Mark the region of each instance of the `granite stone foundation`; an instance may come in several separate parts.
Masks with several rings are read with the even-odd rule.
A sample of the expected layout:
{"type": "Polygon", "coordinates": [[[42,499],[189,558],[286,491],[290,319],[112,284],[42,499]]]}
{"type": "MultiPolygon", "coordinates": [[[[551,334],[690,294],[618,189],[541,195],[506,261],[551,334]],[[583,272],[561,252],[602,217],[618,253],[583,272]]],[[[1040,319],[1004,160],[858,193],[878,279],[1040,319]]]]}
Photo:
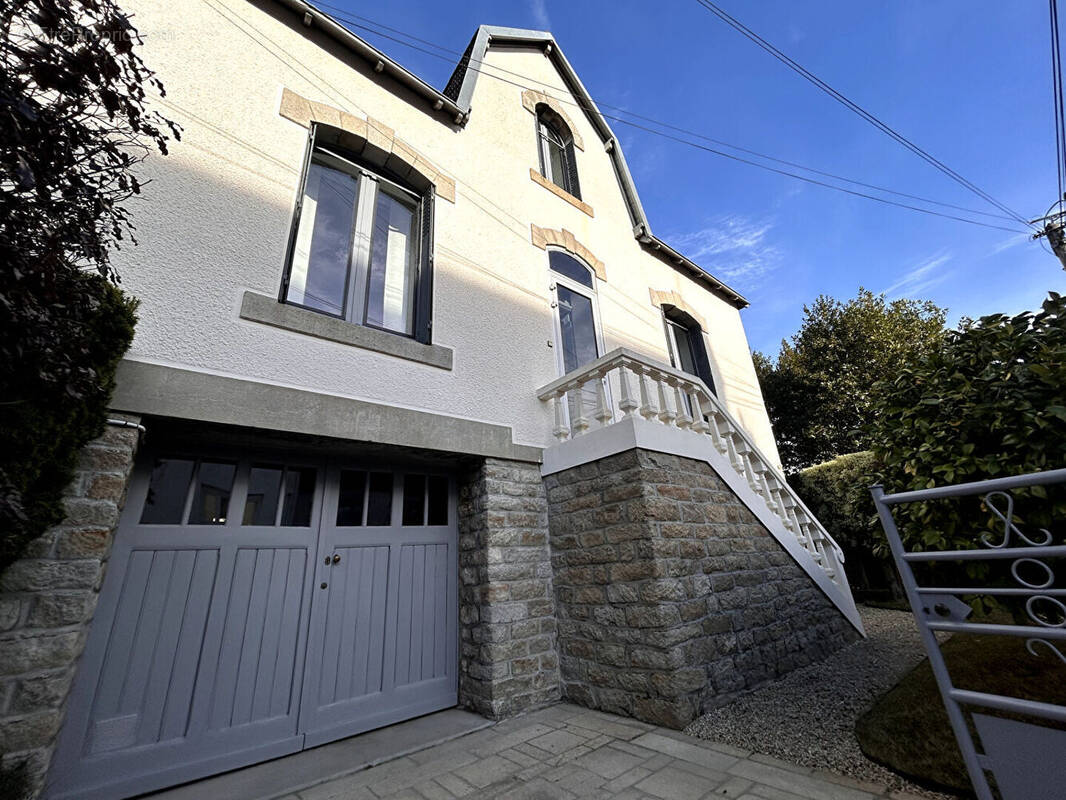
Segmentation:
{"type": "Polygon", "coordinates": [[[859,637],[857,632],[706,462],[644,450],[632,450],[548,476],[545,480],[548,501],[554,588],[557,604],[563,697],[575,703],[679,729],[703,712],[805,664],[817,661],[859,637]]]}
{"type": "Polygon", "coordinates": [[[538,464],[488,458],[461,479],[459,500],[460,640],[459,703],[496,720],[559,699],[560,685],[556,633],[556,616],[548,538],[547,502],[538,464]]]}
{"type": "MultiPolygon", "coordinates": [[[[23,556],[0,574],[0,753],[5,771],[25,763],[32,793],[40,792],[63,717],[64,706],[94,611],[138,443],[138,428],[110,426],[83,450],[76,474],[64,497],[66,519],[27,546],[23,556]]],[[[115,415],[134,424],[140,420],[132,415],[115,415]]]]}

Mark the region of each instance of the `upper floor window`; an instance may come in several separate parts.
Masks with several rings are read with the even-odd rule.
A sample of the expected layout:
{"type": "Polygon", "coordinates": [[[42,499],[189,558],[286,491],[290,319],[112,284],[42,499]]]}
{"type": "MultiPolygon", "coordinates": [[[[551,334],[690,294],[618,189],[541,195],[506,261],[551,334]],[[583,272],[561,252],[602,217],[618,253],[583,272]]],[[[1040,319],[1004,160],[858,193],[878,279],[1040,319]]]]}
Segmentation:
{"type": "Polygon", "coordinates": [[[577,173],[573,139],[568,127],[559,115],[543,104],[537,107],[537,122],[540,156],[541,174],[546,178],[576,198],[581,198],[577,173]]]}
{"type": "Polygon", "coordinates": [[[431,218],[431,196],[419,195],[356,162],[346,151],[315,139],[305,174],[282,294],[283,301],[360,324],[429,341],[431,218]]]}
{"type": "Polygon", "coordinates": [[[672,366],[689,374],[701,378],[713,394],[717,394],[704,341],[703,331],[700,326],[692,317],[675,307],[667,306],[663,311],[668,345],[672,366]]]}

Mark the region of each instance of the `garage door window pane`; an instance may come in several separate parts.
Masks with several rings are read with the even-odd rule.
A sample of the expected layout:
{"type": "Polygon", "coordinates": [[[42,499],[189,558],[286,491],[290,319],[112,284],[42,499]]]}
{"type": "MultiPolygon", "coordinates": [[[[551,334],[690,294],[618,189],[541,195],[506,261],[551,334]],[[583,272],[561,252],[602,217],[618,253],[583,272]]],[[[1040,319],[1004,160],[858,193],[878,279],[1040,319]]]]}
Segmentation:
{"type": "Polygon", "coordinates": [[[242,521],[242,525],[275,525],[277,509],[283,472],[281,467],[252,466],[248,480],[248,491],[242,521]]]}
{"type": "Polygon", "coordinates": [[[404,477],[403,516],[402,524],[406,526],[424,526],[426,477],[422,475],[409,475],[404,477]]]}
{"type": "Polygon", "coordinates": [[[391,524],[392,492],[393,475],[389,473],[371,473],[369,481],[369,495],[368,499],[366,524],[380,526],[391,524]]]}
{"type": "Polygon", "coordinates": [[[160,524],[175,525],[181,523],[194,465],[193,460],[173,459],[158,459],[153,467],[147,495],[140,520],[141,524],[160,524]]]}
{"type": "Polygon", "coordinates": [[[236,467],[232,463],[202,462],[197,477],[195,494],[188,524],[225,524],[226,520],[236,467]]]}
{"type": "Polygon", "coordinates": [[[441,476],[430,476],[428,480],[428,525],[448,525],[448,499],[449,491],[448,478],[441,476]]]}
{"type": "Polygon", "coordinates": [[[342,470],[340,474],[338,510],[336,524],[340,526],[359,526],[363,524],[363,517],[366,480],[366,473],[362,471],[342,470]]]}
{"type": "Polygon", "coordinates": [[[311,520],[317,471],[313,468],[300,468],[286,470],[281,525],[286,526],[307,527],[311,525],[311,520]]]}

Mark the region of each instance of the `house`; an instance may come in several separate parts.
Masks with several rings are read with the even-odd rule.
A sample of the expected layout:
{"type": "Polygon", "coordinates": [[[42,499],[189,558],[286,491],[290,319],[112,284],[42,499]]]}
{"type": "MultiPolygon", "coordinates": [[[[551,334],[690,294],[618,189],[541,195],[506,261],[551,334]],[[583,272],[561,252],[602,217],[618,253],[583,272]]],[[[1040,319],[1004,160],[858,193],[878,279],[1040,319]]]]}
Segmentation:
{"type": "Polygon", "coordinates": [[[4,577],[6,711],[0,712],[9,756],[30,756],[53,798],[128,796],[274,757],[454,705],[498,719],[560,698],[678,728],[712,706],[824,655],[862,634],[837,547],[784,481],[741,321],[745,298],[653,234],[617,139],[550,33],[481,26],[442,91],[434,88],[303,0],[214,0],[176,5],[127,0],[145,40],[142,56],[167,85],[158,108],[185,128],[170,154],[143,163],[149,183],[133,209],[139,244],[117,254],[124,287],[142,301],[135,342],[120,368],[109,431],[86,449],[64,524],[36,544],[4,577]]]}

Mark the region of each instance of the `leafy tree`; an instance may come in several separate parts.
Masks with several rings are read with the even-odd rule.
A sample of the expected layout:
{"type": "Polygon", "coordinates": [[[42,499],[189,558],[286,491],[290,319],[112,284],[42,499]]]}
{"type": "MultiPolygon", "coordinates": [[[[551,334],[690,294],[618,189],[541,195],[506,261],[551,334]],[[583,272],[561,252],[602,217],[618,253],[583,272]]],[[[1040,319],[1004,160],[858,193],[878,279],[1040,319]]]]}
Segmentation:
{"type": "MultiPolygon", "coordinates": [[[[875,388],[869,433],[887,492],[897,492],[1060,468],[1066,465],[1066,298],[1051,292],[1038,313],[1026,312],[1013,317],[998,314],[962,322],[957,330],[948,333],[944,346],[875,388]]],[[[990,531],[992,542],[1002,541],[1003,525],[982,501],[971,499],[898,505],[894,513],[908,547],[915,549],[962,549],[974,547],[982,531],[990,531]]],[[[1015,522],[1039,539],[1038,529],[1047,527],[1057,533],[1066,514],[1066,488],[1060,486],[1013,491],[1015,522]]]]}
{"type": "Polygon", "coordinates": [[[162,85],[133,50],[140,40],[127,15],[111,0],[0,0],[0,313],[0,534],[0,568],[10,561],[22,545],[59,516],[58,495],[69,476],[76,450],[100,431],[110,391],[110,373],[132,337],[133,307],[113,285],[119,280],[110,262],[111,249],[133,240],[130,216],[123,204],[142,187],[133,167],[155,148],[166,154],[166,140],[179,135],[178,127],[145,106],[148,90],[163,92],[162,85]]]}
{"type": "Polygon", "coordinates": [[[876,408],[872,388],[876,382],[896,376],[905,366],[938,349],[943,340],[946,311],[931,302],[902,299],[889,302],[882,296],[861,288],[857,296],[845,303],[823,295],[804,308],[804,318],[799,331],[788,342],[783,340],[776,361],[756,352],[755,364],[784,466],[789,473],[842,455],[870,448],[871,438],[862,428],[876,408]]]}

